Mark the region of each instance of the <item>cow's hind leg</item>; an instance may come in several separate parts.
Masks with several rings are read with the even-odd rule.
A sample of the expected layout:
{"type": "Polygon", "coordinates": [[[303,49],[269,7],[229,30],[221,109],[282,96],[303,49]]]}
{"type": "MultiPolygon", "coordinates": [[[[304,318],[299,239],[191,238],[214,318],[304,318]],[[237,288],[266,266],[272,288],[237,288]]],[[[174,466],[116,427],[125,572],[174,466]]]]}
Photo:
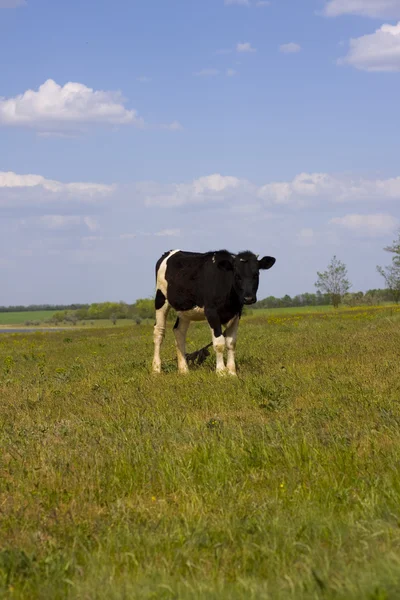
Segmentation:
{"type": "Polygon", "coordinates": [[[154,355],[152,368],[154,373],[161,373],[161,362],[160,349],[165,335],[167,315],[170,309],[170,305],[164,295],[160,290],[157,290],[155,302],[156,314],[156,320],[154,328],[154,355]]]}
{"type": "Polygon", "coordinates": [[[188,373],[188,367],[186,359],[186,335],[190,324],[189,320],[182,317],[178,317],[176,322],[174,326],[174,332],[176,343],[177,358],[178,364],[178,369],[179,373],[188,373]]]}
{"type": "Polygon", "coordinates": [[[227,363],[227,369],[228,373],[232,375],[236,375],[235,354],[237,333],[239,324],[239,316],[235,316],[229,323],[225,332],[226,347],[228,352],[227,363]]]}

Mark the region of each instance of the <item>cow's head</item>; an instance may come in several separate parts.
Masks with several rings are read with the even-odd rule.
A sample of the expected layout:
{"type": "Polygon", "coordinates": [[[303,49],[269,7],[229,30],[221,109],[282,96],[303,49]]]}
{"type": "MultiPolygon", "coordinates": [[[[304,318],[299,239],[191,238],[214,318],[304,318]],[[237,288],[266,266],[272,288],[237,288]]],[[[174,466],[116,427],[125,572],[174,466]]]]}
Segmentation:
{"type": "Polygon", "coordinates": [[[254,304],[257,300],[257,292],[259,284],[259,271],[269,269],[275,264],[276,259],[270,256],[266,256],[259,260],[255,254],[247,251],[237,254],[234,259],[234,288],[242,303],[248,305],[254,304]]]}

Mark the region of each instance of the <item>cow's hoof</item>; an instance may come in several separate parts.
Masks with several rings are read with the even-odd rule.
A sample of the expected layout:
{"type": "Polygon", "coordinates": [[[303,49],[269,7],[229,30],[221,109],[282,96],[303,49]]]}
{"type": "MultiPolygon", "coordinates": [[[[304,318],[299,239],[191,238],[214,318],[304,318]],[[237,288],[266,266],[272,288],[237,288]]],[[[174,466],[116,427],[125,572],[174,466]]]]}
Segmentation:
{"type": "Polygon", "coordinates": [[[228,371],[230,370],[227,371],[228,375],[235,377],[237,377],[237,373],[234,371],[228,371]]]}
{"type": "Polygon", "coordinates": [[[217,376],[224,377],[227,375],[227,371],[224,369],[218,369],[220,370],[216,370],[216,372],[217,376]]]}

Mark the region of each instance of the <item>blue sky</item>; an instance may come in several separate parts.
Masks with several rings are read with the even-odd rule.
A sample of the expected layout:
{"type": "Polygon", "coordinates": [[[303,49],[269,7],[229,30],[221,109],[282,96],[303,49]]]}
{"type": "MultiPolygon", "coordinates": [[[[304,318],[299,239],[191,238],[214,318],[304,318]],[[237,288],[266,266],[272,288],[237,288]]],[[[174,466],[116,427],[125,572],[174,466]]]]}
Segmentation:
{"type": "Polygon", "coordinates": [[[203,251],[224,247],[234,251],[246,248],[278,258],[274,268],[262,276],[259,297],[313,291],[316,275],[335,253],[347,264],[354,291],[383,285],[375,266],[391,260],[382,248],[392,241],[400,224],[400,177],[399,154],[400,0],[270,0],[152,0],[142,1],[112,0],[59,3],[48,0],[0,0],[0,304],[117,300],[131,301],[154,292],[154,264],[162,251],[174,248],[203,251]]]}

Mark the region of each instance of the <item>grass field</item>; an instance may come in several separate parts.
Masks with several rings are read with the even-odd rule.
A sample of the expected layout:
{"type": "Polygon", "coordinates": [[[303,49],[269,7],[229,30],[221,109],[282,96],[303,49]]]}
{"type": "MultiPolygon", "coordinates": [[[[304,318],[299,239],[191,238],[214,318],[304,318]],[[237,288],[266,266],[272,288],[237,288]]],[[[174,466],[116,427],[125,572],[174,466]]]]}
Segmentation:
{"type": "MultiPolygon", "coordinates": [[[[0,313],[0,326],[18,325],[23,326],[28,321],[35,322],[40,321],[42,325],[44,321],[50,319],[58,311],[28,311],[22,312],[0,313]]],[[[249,309],[253,315],[273,315],[280,314],[284,315],[293,314],[313,314],[317,312],[331,312],[336,310],[331,306],[306,306],[308,307],[292,308],[256,309],[249,309]]],[[[99,319],[94,321],[88,320],[84,323],[87,325],[92,324],[97,327],[110,327],[110,319],[99,319]]],[[[117,326],[125,326],[132,321],[126,321],[122,319],[117,321],[117,326]]],[[[69,326],[74,326],[71,324],[64,324],[63,322],[62,327],[69,326]]],[[[347,310],[346,307],[341,307],[338,311],[347,310]]],[[[82,325],[82,321],[79,321],[78,326],[82,325]]]]}
{"type": "MultiPolygon", "coordinates": [[[[176,374],[172,333],[169,329],[163,352],[165,359],[163,375],[151,376],[152,327],[139,326],[0,336],[0,597],[18,599],[201,599],[386,600],[400,598],[400,308],[379,308],[333,312],[258,315],[242,320],[238,341],[238,379],[216,377],[213,357],[185,377],[176,374]]],[[[190,352],[210,340],[207,327],[198,324],[189,330],[190,352]]]]}
{"type": "MultiPolygon", "coordinates": [[[[55,327],[44,322],[51,318],[56,311],[37,311],[27,312],[4,313],[0,313],[0,329],[9,327],[24,328],[26,322],[37,322],[39,323],[38,327],[55,327]]],[[[110,319],[97,319],[93,321],[91,320],[79,321],[75,326],[71,323],[66,323],[62,322],[56,327],[69,328],[80,328],[84,326],[91,327],[110,327],[111,323],[110,319]]],[[[132,320],[118,320],[116,324],[117,327],[132,325],[132,320]]]]}
{"type": "Polygon", "coordinates": [[[0,313],[0,325],[23,325],[27,321],[42,321],[50,318],[58,311],[26,311],[24,312],[18,312],[0,313]]]}
{"type": "MultiPolygon", "coordinates": [[[[266,315],[271,314],[280,314],[284,315],[291,314],[317,313],[322,312],[328,312],[335,311],[332,305],[324,305],[320,306],[309,306],[299,307],[277,308],[255,309],[250,309],[253,315],[255,314],[259,315],[262,314],[266,315]]],[[[347,309],[342,307],[338,310],[345,310],[347,309]]]]}

